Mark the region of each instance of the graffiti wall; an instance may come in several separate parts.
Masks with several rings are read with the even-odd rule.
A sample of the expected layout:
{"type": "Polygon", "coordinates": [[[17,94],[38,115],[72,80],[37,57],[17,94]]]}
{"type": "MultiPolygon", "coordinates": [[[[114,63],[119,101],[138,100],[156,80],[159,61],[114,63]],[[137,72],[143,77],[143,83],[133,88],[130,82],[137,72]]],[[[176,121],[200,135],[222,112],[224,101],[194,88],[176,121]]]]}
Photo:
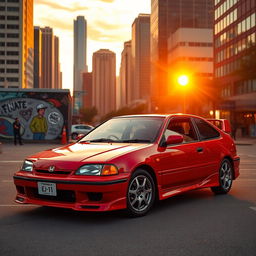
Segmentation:
{"type": "Polygon", "coordinates": [[[0,138],[11,139],[13,138],[13,123],[17,117],[22,125],[20,130],[22,138],[26,140],[53,140],[58,138],[61,135],[64,124],[67,130],[70,123],[70,106],[71,106],[69,90],[54,90],[48,91],[44,89],[22,90],[15,91],[11,89],[2,89],[0,92],[0,138]]]}

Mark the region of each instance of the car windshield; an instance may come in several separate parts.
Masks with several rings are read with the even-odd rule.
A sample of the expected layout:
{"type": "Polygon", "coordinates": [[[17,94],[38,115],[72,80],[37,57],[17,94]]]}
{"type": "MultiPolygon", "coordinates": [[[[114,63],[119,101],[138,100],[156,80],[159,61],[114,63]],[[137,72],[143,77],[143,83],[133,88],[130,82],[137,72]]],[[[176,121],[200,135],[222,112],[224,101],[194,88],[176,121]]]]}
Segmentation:
{"type": "Polygon", "coordinates": [[[163,123],[163,118],[158,117],[152,118],[154,117],[124,117],[122,118],[114,118],[109,120],[98,127],[91,132],[81,140],[79,141],[80,143],[87,142],[107,142],[128,143],[150,143],[154,142],[158,134],[163,123]]]}

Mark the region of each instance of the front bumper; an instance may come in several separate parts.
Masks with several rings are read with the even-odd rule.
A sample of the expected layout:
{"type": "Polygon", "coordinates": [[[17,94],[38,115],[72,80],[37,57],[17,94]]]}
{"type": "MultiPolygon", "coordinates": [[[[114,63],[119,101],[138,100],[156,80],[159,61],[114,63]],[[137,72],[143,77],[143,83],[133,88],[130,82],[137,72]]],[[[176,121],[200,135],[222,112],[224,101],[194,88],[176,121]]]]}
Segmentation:
{"type": "Polygon", "coordinates": [[[124,177],[117,179],[97,181],[76,179],[78,180],[61,179],[48,177],[47,178],[16,175],[13,178],[16,186],[17,194],[15,202],[22,204],[31,204],[56,207],[67,208],[80,211],[108,211],[126,208],[126,194],[128,183],[128,178],[124,177]],[[38,182],[47,182],[56,184],[57,194],[56,196],[42,195],[38,193],[38,182]]]}

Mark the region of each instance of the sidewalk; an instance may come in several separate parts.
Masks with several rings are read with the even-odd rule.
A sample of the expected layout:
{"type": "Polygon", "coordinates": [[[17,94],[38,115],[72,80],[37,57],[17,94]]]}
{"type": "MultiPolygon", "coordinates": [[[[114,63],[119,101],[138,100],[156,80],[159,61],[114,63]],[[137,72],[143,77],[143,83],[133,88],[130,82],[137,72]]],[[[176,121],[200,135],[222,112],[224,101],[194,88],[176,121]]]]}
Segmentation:
{"type": "Polygon", "coordinates": [[[246,138],[240,137],[242,138],[238,138],[235,140],[235,144],[238,145],[255,145],[256,143],[256,138],[246,138]]]}
{"type": "Polygon", "coordinates": [[[44,150],[55,148],[63,146],[64,145],[52,143],[47,144],[45,143],[41,144],[37,143],[33,144],[32,143],[21,145],[16,145],[16,147],[13,143],[9,143],[5,142],[4,143],[0,145],[1,149],[0,150],[0,160],[8,160],[19,161],[24,159],[25,157],[44,150]]]}

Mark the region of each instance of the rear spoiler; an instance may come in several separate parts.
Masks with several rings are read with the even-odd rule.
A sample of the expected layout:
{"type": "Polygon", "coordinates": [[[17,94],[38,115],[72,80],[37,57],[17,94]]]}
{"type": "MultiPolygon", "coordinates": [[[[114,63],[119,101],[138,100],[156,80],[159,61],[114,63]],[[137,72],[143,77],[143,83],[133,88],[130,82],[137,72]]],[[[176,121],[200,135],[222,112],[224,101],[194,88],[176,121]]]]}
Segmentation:
{"type": "Polygon", "coordinates": [[[231,133],[231,127],[230,122],[226,119],[207,119],[207,121],[208,121],[223,131],[229,134],[231,133]]]}

